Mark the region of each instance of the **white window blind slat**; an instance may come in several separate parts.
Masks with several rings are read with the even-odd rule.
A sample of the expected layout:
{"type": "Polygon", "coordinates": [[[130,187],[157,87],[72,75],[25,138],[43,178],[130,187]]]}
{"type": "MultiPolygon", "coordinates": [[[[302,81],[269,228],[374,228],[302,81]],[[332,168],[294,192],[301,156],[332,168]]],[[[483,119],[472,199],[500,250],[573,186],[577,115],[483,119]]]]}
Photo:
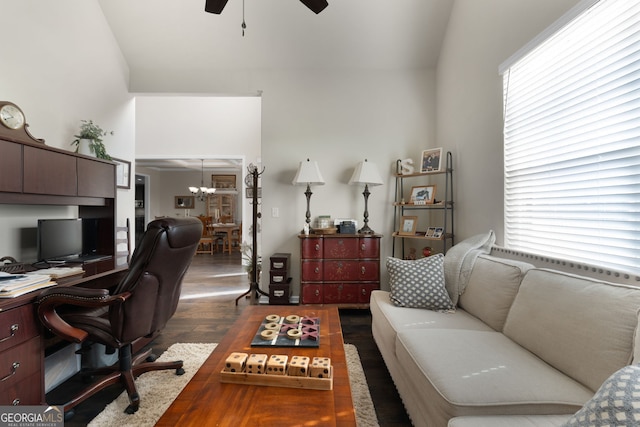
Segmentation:
{"type": "Polygon", "coordinates": [[[640,274],[640,2],[600,0],[504,70],[505,245],[514,248],[582,262],[595,263],[640,274]]]}

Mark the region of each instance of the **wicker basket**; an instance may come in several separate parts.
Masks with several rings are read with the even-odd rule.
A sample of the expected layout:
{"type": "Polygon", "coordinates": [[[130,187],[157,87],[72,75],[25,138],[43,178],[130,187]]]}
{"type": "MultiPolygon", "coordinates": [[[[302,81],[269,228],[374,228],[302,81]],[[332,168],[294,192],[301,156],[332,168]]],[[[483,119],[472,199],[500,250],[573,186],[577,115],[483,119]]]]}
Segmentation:
{"type": "Polygon", "coordinates": [[[4,257],[0,258],[0,271],[13,274],[20,273],[25,273],[25,263],[20,263],[15,259],[9,256],[4,257]]]}

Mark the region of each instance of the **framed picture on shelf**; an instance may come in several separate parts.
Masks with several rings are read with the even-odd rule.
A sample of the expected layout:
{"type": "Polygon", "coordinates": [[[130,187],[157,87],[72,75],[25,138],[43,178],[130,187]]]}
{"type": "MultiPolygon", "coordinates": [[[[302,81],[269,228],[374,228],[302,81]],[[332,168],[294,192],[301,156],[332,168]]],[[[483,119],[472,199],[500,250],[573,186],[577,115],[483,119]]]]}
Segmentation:
{"type": "Polygon", "coordinates": [[[441,156],[442,158],[442,148],[431,149],[422,151],[421,173],[434,172],[440,172],[442,167],[441,156]]]}
{"type": "Polygon", "coordinates": [[[425,237],[433,238],[436,228],[437,227],[428,227],[428,228],[425,234],[425,237]]]}
{"type": "Polygon", "coordinates": [[[435,227],[434,233],[433,234],[433,238],[436,239],[441,239],[443,235],[444,230],[443,227],[435,227]]]}
{"type": "Polygon", "coordinates": [[[413,186],[411,190],[410,201],[411,204],[432,204],[434,201],[436,189],[436,185],[427,185],[425,186],[413,186]]]}
{"type": "Polygon", "coordinates": [[[130,180],[131,164],[129,161],[113,158],[111,159],[116,165],[116,184],[117,188],[121,188],[130,189],[130,180]]]}
{"type": "Polygon", "coordinates": [[[236,190],[236,175],[211,175],[211,187],[218,189],[236,190]]]}
{"type": "Polygon", "coordinates": [[[398,232],[399,235],[415,235],[417,226],[417,216],[402,216],[400,225],[400,229],[398,232]]]}
{"type": "Polygon", "coordinates": [[[178,209],[193,209],[195,205],[195,197],[193,196],[175,196],[174,198],[175,208],[178,209]]]}

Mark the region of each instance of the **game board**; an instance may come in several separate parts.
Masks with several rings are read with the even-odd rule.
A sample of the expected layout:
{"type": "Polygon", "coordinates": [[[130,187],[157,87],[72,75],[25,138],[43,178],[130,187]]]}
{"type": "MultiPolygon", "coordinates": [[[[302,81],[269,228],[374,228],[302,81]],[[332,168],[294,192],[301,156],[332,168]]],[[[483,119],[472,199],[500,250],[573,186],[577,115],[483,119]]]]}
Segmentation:
{"type": "Polygon", "coordinates": [[[320,333],[320,319],[313,317],[306,317],[295,315],[280,316],[280,315],[273,314],[266,317],[258,329],[254,338],[251,343],[251,347],[319,347],[320,333]]]}

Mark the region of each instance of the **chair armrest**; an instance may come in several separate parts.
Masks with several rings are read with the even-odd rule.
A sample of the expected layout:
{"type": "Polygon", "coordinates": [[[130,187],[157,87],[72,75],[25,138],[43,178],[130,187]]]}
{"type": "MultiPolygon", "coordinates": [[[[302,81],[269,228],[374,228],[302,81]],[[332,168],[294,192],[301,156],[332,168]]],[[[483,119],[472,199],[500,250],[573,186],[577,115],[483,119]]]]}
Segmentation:
{"type": "Polygon", "coordinates": [[[80,307],[103,307],[118,303],[122,303],[132,295],[129,291],[121,294],[110,296],[108,290],[104,289],[92,289],[77,287],[53,287],[42,291],[38,297],[36,303],[38,307],[38,315],[41,321],[46,327],[57,335],[67,340],[80,343],[86,339],[88,335],[85,331],[74,327],[70,325],[57,313],[56,308],[61,305],[70,305],[80,307]]]}

